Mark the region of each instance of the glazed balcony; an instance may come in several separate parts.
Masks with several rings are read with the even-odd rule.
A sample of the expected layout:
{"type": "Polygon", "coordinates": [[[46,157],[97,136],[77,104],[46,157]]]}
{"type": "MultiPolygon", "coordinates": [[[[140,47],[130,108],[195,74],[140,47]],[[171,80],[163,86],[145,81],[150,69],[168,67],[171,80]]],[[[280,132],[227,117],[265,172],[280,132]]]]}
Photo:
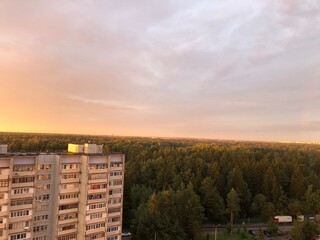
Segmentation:
{"type": "Polygon", "coordinates": [[[70,234],[78,232],[77,231],[76,227],[75,229],[70,229],[62,231],[58,231],[57,235],[60,236],[70,234]]]}
{"type": "Polygon", "coordinates": [[[77,223],[78,222],[78,218],[73,218],[71,219],[59,220],[58,223],[58,225],[61,225],[73,223],[77,223]]]}
{"type": "Polygon", "coordinates": [[[24,205],[11,206],[10,208],[10,211],[19,210],[32,209],[33,207],[33,205],[31,204],[26,204],[24,205]]]}
{"type": "Polygon", "coordinates": [[[30,187],[34,187],[35,183],[34,185],[34,182],[27,182],[23,183],[12,183],[11,187],[14,188],[19,188],[30,187]]]}

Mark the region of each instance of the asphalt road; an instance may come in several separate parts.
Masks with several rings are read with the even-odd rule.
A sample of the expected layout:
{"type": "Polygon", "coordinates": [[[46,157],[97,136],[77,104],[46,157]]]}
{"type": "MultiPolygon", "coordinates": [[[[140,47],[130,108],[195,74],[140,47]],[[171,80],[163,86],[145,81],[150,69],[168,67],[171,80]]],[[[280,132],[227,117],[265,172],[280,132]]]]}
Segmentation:
{"type": "MultiPolygon", "coordinates": [[[[289,234],[293,226],[291,225],[278,225],[278,229],[285,234],[284,236],[270,237],[264,236],[264,239],[267,240],[287,240],[291,239],[289,234]]],[[[261,230],[265,230],[267,229],[267,225],[265,224],[247,224],[245,225],[248,231],[250,230],[254,230],[257,232],[259,232],[259,228],[263,229],[261,230]]],[[[203,232],[206,233],[214,234],[214,225],[205,225],[203,228],[203,232]]],[[[218,232],[225,231],[225,226],[220,226],[222,227],[218,227],[217,230],[218,232]]],[[[243,226],[241,225],[235,225],[234,228],[235,229],[241,228],[243,226]]]]}

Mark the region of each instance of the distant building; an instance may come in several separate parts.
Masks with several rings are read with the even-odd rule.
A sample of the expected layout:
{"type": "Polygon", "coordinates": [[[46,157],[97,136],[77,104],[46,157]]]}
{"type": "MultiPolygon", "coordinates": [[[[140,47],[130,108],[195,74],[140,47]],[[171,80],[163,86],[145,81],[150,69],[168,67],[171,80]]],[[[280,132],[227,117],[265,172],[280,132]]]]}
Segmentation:
{"type": "Polygon", "coordinates": [[[7,153],[7,145],[0,145],[0,240],[70,240],[74,239],[81,240],[121,240],[122,214],[124,171],[125,158],[123,154],[102,154],[102,145],[90,144],[79,145],[69,144],[68,153],[36,154],[7,153]]]}

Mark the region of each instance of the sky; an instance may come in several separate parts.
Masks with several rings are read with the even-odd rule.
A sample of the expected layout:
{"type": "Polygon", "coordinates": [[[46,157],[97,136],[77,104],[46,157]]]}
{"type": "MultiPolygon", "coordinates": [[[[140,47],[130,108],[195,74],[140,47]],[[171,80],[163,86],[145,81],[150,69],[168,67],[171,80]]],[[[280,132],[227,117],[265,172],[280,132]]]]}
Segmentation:
{"type": "Polygon", "coordinates": [[[146,0],[126,1],[122,0],[72,1],[33,1],[1,0],[0,5],[0,131],[90,134],[137,136],[178,137],[245,140],[320,142],[320,0],[173,0],[154,1],[146,0]]]}

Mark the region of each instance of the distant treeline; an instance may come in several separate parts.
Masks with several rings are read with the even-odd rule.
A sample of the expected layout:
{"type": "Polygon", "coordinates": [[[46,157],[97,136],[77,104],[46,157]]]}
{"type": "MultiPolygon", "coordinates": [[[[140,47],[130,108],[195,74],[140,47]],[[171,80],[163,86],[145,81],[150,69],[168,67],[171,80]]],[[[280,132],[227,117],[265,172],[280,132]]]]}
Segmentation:
{"type": "Polygon", "coordinates": [[[155,233],[158,239],[200,239],[201,225],[204,221],[219,223],[229,219],[230,213],[239,218],[269,218],[275,215],[289,215],[294,216],[320,213],[320,145],[225,141],[177,139],[164,139],[96,136],[0,133],[0,144],[8,144],[10,152],[35,152],[66,151],[68,143],[90,143],[104,144],[104,152],[121,152],[126,154],[124,204],[124,223],[129,226],[134,235],[132,239],[154,239],[155,233]]]}

